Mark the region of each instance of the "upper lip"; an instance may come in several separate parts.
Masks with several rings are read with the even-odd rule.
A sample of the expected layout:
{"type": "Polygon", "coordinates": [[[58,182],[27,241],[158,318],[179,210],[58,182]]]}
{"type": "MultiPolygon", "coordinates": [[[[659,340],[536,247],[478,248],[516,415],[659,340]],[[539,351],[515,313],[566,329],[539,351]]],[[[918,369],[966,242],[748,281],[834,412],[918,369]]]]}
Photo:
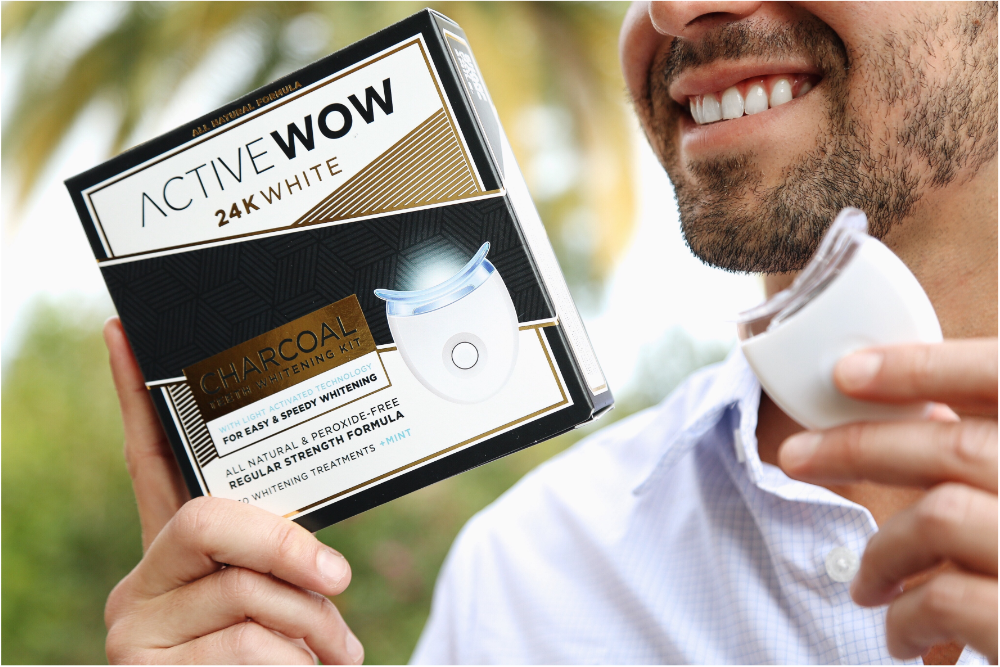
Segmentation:
{"type": "Polygon", "coordinates": [[[767,76],[775,74],[809,74],[822,75],[821,70],[805,60],[785,59],[778,61],[754,61],[745,59],[738,61],[718,61],[702,66],[686,69],[671,82],[668,89],[669,96],[680,105],[684,106],[688,105],[688,97],[713,93],[724,90],[746,79],[767,76]]]}

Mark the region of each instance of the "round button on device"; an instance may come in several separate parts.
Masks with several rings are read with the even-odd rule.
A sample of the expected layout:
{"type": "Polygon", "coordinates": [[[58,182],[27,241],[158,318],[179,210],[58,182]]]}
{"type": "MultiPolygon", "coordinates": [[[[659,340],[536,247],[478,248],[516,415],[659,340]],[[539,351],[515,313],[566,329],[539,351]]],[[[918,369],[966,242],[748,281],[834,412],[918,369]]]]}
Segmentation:
{"type": "Polygon", "coordinates": [[[852,551],[844,547],[836,547],[830,551],[825,560],[825,568],[827,573],[830,578],[837,582],[848,582],[853,579],[859,568],[860,562],[858,556],[852,551]]]}
{"type": "Polygon", "coordinates": [[[475,366],[479,358],[479,353],[476,347],[472,343],[466,342],[460,342],[453,348],[451,357],[454,364],[460,369],[467,370],[475,366]]]}

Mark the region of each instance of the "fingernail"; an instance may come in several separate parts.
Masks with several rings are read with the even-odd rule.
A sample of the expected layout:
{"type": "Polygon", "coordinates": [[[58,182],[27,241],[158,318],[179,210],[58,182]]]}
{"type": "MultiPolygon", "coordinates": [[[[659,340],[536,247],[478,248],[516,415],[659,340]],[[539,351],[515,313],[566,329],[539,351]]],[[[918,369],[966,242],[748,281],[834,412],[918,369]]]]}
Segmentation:
{"type": "Polygon", "coordinates": [[[317,558],[317,568],[321,575],[331,581],[335,586],[341,582],[346,574],[348,569],[347,563],[343,556],[329,549],[322,548],[318,553],[317,558]]]}
{"type": "Polygon", "coordinates": [[[883,362],[883,354],[878,352],[858,352],[846,356],[840,360],[836,367],[837,378],[841,387],[848,391],[861,389],[867,386],[879,371],[883,362]]]}
{"type": "Polygon", "coordinates": [[[802,466],[810,459],[820,444],[822,437],[819,433],[811,432],[803,432],[788,439],[781,448],[780,456],[783,467],[794,469],[802,466]]]}
{"type": "Polygon", "coordinates": [[[362,645],[355,635],[348,629],[345,641],[345,647],[348,654],[356,665],[362,662],[364,655],[364,650],[362,645]]]}

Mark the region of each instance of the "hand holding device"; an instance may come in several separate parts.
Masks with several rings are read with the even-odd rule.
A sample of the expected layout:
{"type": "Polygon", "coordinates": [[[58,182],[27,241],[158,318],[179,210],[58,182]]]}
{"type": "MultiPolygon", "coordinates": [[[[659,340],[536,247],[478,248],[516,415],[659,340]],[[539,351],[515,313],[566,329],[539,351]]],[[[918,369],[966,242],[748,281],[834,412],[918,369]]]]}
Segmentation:
{"type": "Polygon", "coordinates": [[[262,509],[231,500],[209,497],[190,498],[118,318],[110,319],[104,329],[124,423],[126,456],[142,524],[144,555],[142,561],[112,591],[105,610],[108,661],[115,663],[315,664],[316,657],[328,664],[355,664],[363,661],[363,649],[327,596],[342,592],[350,581],[350,567],[341,555],[321,543],[307,529],[262,509]]]}
{"type": "Polygon", "coordinates": [[[937,403],[927,420],[853,424],[818,432],[803,432],[786,441],[779,452],[779,462],[788,475],[813,483],[840,484],[867,480],[878,483],[929,489],[925,497],[885,522],[868,544],[850,591],[855,601],[864,606],[888,605],[887,640],[890,653],[901,660],[921,656],[930,646],[952,640],[972,647],[997,664],[998,585],[998,432],[997,428],[998,342],[996,338],[874,348],[847,357],[835,367],[836,387],[853,398],[889,405],[918,400],[937,403]]]}

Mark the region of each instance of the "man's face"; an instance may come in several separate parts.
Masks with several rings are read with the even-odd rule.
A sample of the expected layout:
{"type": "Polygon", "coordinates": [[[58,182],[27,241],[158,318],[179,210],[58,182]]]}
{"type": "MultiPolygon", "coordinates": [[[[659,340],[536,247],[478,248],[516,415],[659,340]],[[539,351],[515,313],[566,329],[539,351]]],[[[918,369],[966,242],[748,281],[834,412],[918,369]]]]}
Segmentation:
{"type": "Polygon", "coordinates": [[[853,205],[867,212],[873,234],[881,238],[913,212],[920,201],[953,184],[961,184],[997,155],[997,7],[995,3],[872,3],[640,2],[632,6],[623,26],[620,46],[625,79],[648,137],[675,186],[684,235],[693,252],[707,262],[735,271],[774,273],[802,269],[837,211],[853,205]]]}

